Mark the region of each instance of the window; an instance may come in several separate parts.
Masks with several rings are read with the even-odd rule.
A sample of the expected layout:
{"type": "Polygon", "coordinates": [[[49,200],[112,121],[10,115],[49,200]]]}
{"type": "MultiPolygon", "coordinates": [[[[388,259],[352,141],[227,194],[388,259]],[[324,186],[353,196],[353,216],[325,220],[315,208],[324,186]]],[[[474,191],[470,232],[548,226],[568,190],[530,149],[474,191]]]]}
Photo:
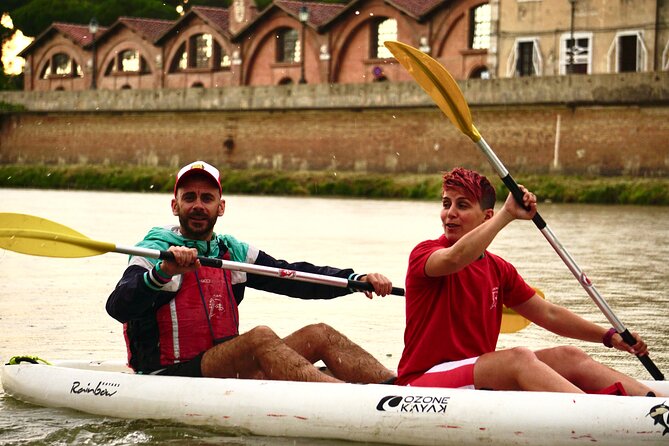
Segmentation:
{"type": "Polygon", "coordinates": [[[570,34],[564,34],[561,36],[560,51],[560,62],[559,73],[562,74],[572,73],[577,74],[587,74],[591,73],[591,57],[592,33],[575,33],[573,42],[570,34]]]}
{"type": "Polygon", "coordinates": [[[107,65],[104,71],[104,76],[109,76],[113,74],[128,73],[149,73],[148,63],[144,57],[140,55],[139,51],[135,49],[128,49],[118,52],[117,55],[107,65]]]}
{"type": "Polygon", "coordinates": [[[119,56],[119,61],[120,71],[125,72],[141,72],[141,60],[138,50],[123,50],[119,56]]]}
{"type": "Polygon", "coordinates": [[[190,69],[207,69],[216,70],[222,68],[230,68],[231,64],[231,58],[222,48],[220,44],[215,40],[211,34],[204,33],[192,36],[185,42],[180,45],[171,62],[169,72],[175,72],[184,71],[190,69]]]}
{"type": "Polygon", "coordinates": [[[470,12],[470,26],[469,47],[472,49],[489,49],[490,45],[491,25],[491,9],[489,4],[483,4],[473,8],[470,12]]]}
{"type": "Polygon", "coordinates": [[[190,42],[191,57],[189,57],[188,66],[194,68],[206,68],[210,66],[210,61],[212,57],[213,45],[213,39],[211,34],[200,34],[191,37],[190,42]]]}
{"type": "Polygon", "coordinates": [[[177,72],[186,70],[188,66],[188,56],[186,50],[186,41],[179,46],[179,47],[175,54],[175,56],[172,60],[170,67],[169,72],[177,72]]]}
{"type": "Polygon", "coordinates": [[[534,38],[521,38],[516,40],[513,50],[509,56],[507,64],[507,77],[520,76],[534,76],[541,75],[542,71],[542,61],[538,39],[534,38]]]}
{"type": "Polygon", "coordinates": [[[297,63],[301,61],[300,48],[300,44],[297,30],[290,28],[279,29],[276,36],[277,40],[276,57],[276,61],[282,63],[297,63]]]}
{"type": "Polygon", "coordinates": [[[59,76],[65,76],[70,74],[73,72],[72,68],[72,60],[67,54],[63,53],[59,53],[53,56],[52,74],[59,76]]]}
{"type": "Polygon", "coordinates": [[[40,79],[47,79],[51,77],[83,77],[83,73],[81,67],[75,60],[65,53],[57,53],[48,61],[46,63],[40,74],[40,79]]]}
{"type": "Polygon", "coordinates": [[[214,67],[228,69],[231,67],[231,59],[229,55],[225,51],[218,43],[219,42],[214,41],[214,52],[213,57],[214,63],[214,67]]]}
{"type": "Polygon", "coordinates": [[[647,49],[643,40],[643,34],[639,31],[625,31],[617,34],[609,50],[607,56],[609,71],[622,72],[646,71],[647,49]]]}
{"type": "Polygon", "coordinates": [[[533,42],[519,42],[518,47],[518,55],[516,69],[516,73],[520,76],[532,76],[537,74],[534,68],[533,61],[534,46],[533,42]]]}
{"type": "Polygon", "coordinates": [[[397,30],[397,21],[391,18],[388,18],[373,22],[372,29],[371,28],[370,58],[379,59],[391,58],[393,57],[390,51],[385,47],[384,43],[389,40],[397,40],[398,33],[397,30]]]}

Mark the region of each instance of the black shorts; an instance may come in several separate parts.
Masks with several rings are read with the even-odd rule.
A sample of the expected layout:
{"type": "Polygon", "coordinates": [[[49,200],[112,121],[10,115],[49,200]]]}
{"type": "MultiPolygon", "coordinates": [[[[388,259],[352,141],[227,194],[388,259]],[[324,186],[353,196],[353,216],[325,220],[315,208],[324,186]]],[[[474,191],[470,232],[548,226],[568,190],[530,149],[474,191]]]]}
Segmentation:
{"type": "Polygon", "coordinates": [[[174,364],[152,374],[157,375],[176,376],[191,377],[202,377],[201,363],[204,352],[202,352],[190,361],[174,364]]]}

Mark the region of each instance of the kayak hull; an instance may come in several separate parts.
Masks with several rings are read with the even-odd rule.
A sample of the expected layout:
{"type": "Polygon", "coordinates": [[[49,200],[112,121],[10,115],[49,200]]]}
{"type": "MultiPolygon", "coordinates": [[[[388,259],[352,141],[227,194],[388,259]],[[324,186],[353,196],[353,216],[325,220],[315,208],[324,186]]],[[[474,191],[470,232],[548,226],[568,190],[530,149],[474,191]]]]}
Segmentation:
{"type": "MultiPolygon", "coordinates": [[[[407,387],[384,385],[368,385],[150,376],[133,374],[122,362],[59,361],[53,365],[33,364],[4,365],[2,372],[2,383],[5,393],[19,400],[42,406],[68,408],[92,414],[122,418],[170,420],[187,424],[215,426],[230,432],[267,436],[338,439],[354,441],[421,445],[468,444],[494,443],[498,445],[547,444],[553,445],[597,443],[610,445],[641,444],[669,444],[668,407],[666,398],[565,394],[542,392],[517,392],[407,387]]],[[[667,382],[648,382],[659,391],[669,393],[667,382]]]]}

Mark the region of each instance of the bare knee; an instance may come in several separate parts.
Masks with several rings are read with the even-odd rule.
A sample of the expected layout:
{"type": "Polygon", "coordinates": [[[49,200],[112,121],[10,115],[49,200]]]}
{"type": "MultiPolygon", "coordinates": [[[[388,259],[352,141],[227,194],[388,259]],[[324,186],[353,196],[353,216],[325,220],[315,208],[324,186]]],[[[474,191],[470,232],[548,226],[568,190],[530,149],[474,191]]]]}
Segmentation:
{"type": "Polygon", "coordinates": [[[525,364],[538,360],[536,354],[531,350],[525,347],[516,347],[506,350],[509,357],[508,360],[514,363],[525,364]]]}
{"type": "Polygon", "coordinates": [[[327,337],[334,333],[338,333],[336,330],[327,324],[322,322],[308,325],[297,331],[311,338],[322,337],[327,337]]]}
{"type": "Polygon", "coordinates": [[[537,351],[537,356],[544,362],[554,368],[559,368],[563,367],[567,364],[576,365],[581,365],[585,363],[594,362],[594,361],[589,355],[579,348],[574,346],[561,346],[553,348],[537,351]]]}
{"type": "Polygon", "coordinates": [[[244,334],[248,341],[250,346],[255,349],[261,347],[266,347],[281,341],[277,334],[270,328],[266,326],[262,325],[253,328],[244,334]]]}

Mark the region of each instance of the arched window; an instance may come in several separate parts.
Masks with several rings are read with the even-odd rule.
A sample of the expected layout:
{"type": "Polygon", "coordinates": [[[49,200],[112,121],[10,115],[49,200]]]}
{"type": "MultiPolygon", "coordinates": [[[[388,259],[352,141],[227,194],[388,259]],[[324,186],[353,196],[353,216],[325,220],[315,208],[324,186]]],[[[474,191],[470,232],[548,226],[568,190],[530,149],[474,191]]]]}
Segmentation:
{"type": "Polygon", "coordinates": [[[124,49],[126,50],[119,51],[114,58],[107,65],[104,71],[104,76],[109,76],[113,74],[122,74],[135,73],[137,74],[150,72],[148,63],[144,57],[135,49],[124,49]]]}
{"type": "Polygon", "coordinates": [[[470,22],[469,45],[470,49],[490,49],[491,25],[491,9],[489,4],[483,4],[470,9],[470,22]]]}
{"type": "Polygon", "coordinates": [[[229,69],[231,66],[231,59],[219,43],[215,40],[211,34],[204,33],[192,36],[185,42],[180,45],[170,65],[170,72],[175,72],[184,71],[190,69],[210,69],[214,70],[221,69],[229,69]]]}
{"type": "Polygon", "coordinates": [[[123,90],[127,90],[131,89],[131,86],[127,84],[125,84],[120,88],[123,90]]]}
{"type": "Polygon", "coordinates": [[[372,21],[370,49],[370,58],[381,59],[393,57],[389,50],[385,47],[384,43],[389,40],[397,40],[398,35],[397,20],[389,18],[372,21]]]}
{"type": "Polygon", "coordinates": [[[66,53],[56,53],[45,64],[40,74],[40,79],[46,79],[54,77],[83,77],[83,73],[80,65],[66,53]]]}
{"type": "Polygon", "coordinates": [[[297,63],[301,61],[300,46],[301,48],[297,30],[290,28],[282,28],[277,31],[276,38],[277,45],[276,48],[276,62],[285,63],[297,63]]]}
{"type": "Polygon", "coordinates": [[[288,85],[293,84],[293,80],[289,77],[284,77],[283,79],[282,77],[278,83],[278,85],[288,85]]]}
{"type": "Polygon", "coordinates": [[[191,86],[191,88],[204,88],[204,84],[202,82],[196,81],[198,82],[194,82],[191,86]]]}

